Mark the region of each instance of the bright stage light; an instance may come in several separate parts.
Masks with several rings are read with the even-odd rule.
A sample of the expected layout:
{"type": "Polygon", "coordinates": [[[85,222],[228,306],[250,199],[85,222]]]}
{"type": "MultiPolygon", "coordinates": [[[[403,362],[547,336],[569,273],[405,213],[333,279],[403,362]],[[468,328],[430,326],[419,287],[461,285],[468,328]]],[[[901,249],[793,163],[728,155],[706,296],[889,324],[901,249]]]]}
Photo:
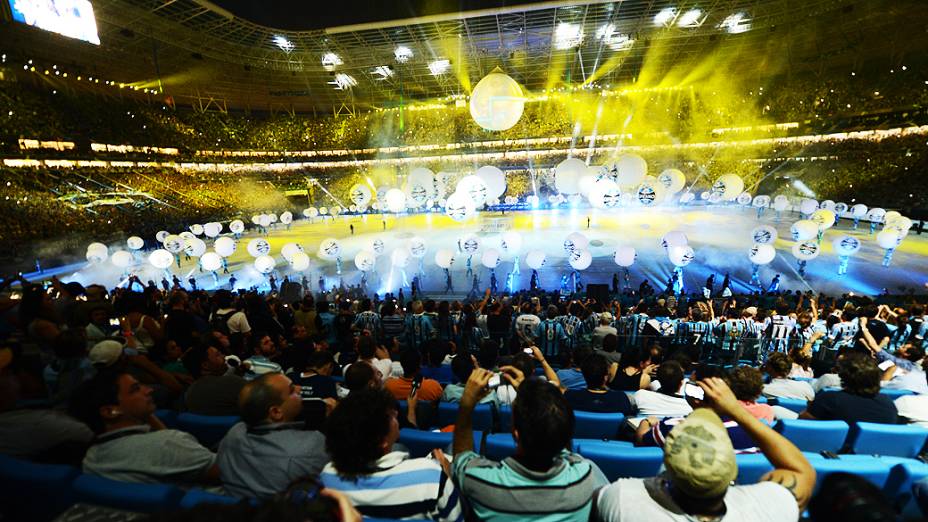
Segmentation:
{"type": "Polygon", "coordinates": [[[353,77],[347,74],[343,73],[339,73],[334,76],[334,80],[327,83],[337,86],[335,88],[339,90],[346,90],[358,84],[357,80],[353,77]]]}
{"type": "Polygon", "coordinates": [[[433,76],[437,76],[443,74],[449,70],[450,66],[450,61],[446,59],[442,59],[433,61],[428,64],[428,68],[433,76]]]}
{"type": "Polygon", "coordinates": [[[581,45],[583,38],[583,31],[580,25],[571,23],[561,22],[556,28],[554,37],[555,41],[555,48],[559,50],[565,50],[581,45]]]}
{"type": "Polygon", "coordinates": [[[699,9],[695,8],[687,11],[680,15],[679,19],[677,21],[677,25],[680,27],[698,27],[702,25],[703,17],[703,12],[699,9]]]}
{"type": "Polygon", "coordinates": [[[663,9],[656,14],[653,21],[655,26],[669,26],[673,21],[677,13],[676,9],[672,7],[668,7],[663,9]]]}
{"type": "Polygon", "coordinates": [[[737,34],[749,31],[751,27],[750,19],[748,19],[746,13],[740,12],[727,16],[717,27],[726,31],[731,34],[737,34]]]}
{"type": "Polygon", "coordinates": [[[397,62],[401,63],[405,63],[411,59],[414,55],[412,50],[409,47],[402,45],[395,47],[394,54],[395,58],[397,62]]]}
{"type": "Polygon", "coordinates": [[[285,37],[281,35],[275,35],[272,40],[274,44],[284,51],[288,53],[294,49],[295,45],[285,37]]]}
{"type": "Polygon", "coordinates": [[[336,54],[332,52],[327,52],[322,57],[322,64],[324,68],[330,69],[343,64],[342,59],[336,54]]]}
{"type": "Polygon", "coordinates": [[[628,35],[616,32],[616,29],[614,25],[610,23],[602,26],[597,32],[597,39],[605,43],[612,50],[617,51],[630,48],[635,41],[628,35]]]}
{"type": "Polygon", "coordinates": [[[377,79],[380,80],[386,80],[394,75],[394,71],[389,66],[383,65],[385,66],[378,66],[373,69],[372,74],[379,76],[377,79]]]}

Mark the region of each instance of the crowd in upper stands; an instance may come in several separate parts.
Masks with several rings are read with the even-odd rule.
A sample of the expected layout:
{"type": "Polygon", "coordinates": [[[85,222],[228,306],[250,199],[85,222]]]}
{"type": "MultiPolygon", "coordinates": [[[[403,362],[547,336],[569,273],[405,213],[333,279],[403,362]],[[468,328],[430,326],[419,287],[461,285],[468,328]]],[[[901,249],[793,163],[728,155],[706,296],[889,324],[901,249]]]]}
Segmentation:
{"type": "Polygon", "coordinates": [[[114,289],[54,281],[49,289],[13,276],[3,281],[0,306],[0,454],[31,460],[78,465],[85,473],[125,482],[207,487],[228,496],[266,500],[320,497],[341,509],[343,521],[369,517],[450,520],[520,520],[543,515],[552,520],[796,520],[807,505],[815,521],[846,507],[834,492],[863,487],[858,508],[893,515],[888,503],[853,476],[829,476],[810,505],[817,476],[806,455],[770,426],[785,419],[928,425],[928,382],[925,370],[925,305],[908,300],[818,296],[789,292],[742,296],[624,294],[609,302],[538,292],[496,297],[489,291],[473,302],[350,298],[334,294],[306,294],[287,303],[278,294],[158,288],[154,283],[114,289]],[[609,480],[596,461],[573,450],[576,415],[623,414],[611,437],[641,448],[663,448],[663,470],[656,478],[609,480]],[[515,445],[513,455],[500,460],[481,453],[477,414],[488,409],[509,428],[515,445]],[[167,427],[170,411],[238,420],[211,444],[195,434],[167,427]],[[403,434],[433,428],[453,432],[450,445],[425,456],[410,456],[403,434]],[[762,453],[774,469],[757,484],[730,485],[738,473],[737,454],[762,453]],[[455,404],[456,416],[442,421],[440,404],[455,404]]]}

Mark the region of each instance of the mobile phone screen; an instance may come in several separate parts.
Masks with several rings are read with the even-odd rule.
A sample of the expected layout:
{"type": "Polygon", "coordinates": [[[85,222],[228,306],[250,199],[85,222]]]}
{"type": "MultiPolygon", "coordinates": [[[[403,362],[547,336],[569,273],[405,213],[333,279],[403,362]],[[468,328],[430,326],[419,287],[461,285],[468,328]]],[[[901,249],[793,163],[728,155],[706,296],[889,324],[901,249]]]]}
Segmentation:
{"type": "Polygon", "coordinates": [[[691,383],[687,383],[684,388],[684,392],[685,396],[700,400],[704,400],[705,397],[704,390],[699,386],[691,383]]]}
{"type": "Polygon", "coordinates": [[[890,360],[886,360],[878,365],[879,369],[883,371],[885,371],[891,367],[896,365],[894,362],[890,360]]]}

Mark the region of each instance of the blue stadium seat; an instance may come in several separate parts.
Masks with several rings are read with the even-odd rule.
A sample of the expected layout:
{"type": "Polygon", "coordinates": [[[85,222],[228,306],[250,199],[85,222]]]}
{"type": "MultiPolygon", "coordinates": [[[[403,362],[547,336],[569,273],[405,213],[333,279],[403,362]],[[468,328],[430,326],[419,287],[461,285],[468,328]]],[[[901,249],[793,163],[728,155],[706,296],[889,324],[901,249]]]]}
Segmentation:
{"type": "MultiPolygon", "coordinates": [[[[426,456],[434,449],[440,449],[450,455],[448,448],[452,443],[454,434],[451,432],[436,432],[411,429],[400,429],[400,435],[399,442],[408,448],[412,457],[422,457],[426,456]]],[[[473,434],[474,444],[474,451],[480,454],[483,432],[474,430],[473,434]]]]}
{"type": "Polygon", "coordinates": [[[736,455],[736,459],[738,466],[738,475],[736,479],[736,484],[753,484],[758,482],[765,474],[773,469],[773,467],[764,455],[759,453],[752,454],[742,454],[736,455]]]}
{"type": "Polygon", "coordinates": [[[913,520],[920,519],[923,515],[913,498],[912,487],[915,482],[928,478],[928,464],[919,460],[894,457],[880,457],[880,459],[893,465],[883,491],[892,502],[894,506],[903,516],[904,520],[913,520]]]}
{"type": "Polygon", "coordinates": [[[663,449],[655,447],[629,447],[628,445],[611,441],[581,441],[576,449],[578,453],[596,463],[610,481],[626,477],[651,477],[657,475],[663,463],[663,449]]]}
{"type": "Polygon", "coordinates": [[[483,454],[488,458],[495,460],[499,460],[514,455],[516,448],[516,444],[510,432],[487,435],[484,445],[484,449],[483,454]]]}
{"type": "Polygon", "coordinates": [[[909,395],[913,395],[916,393],[910,390],[898,389],[892,389],[882,388],[880,392],[881,395],[887,396],[890,400],[894,400],[900,397],[909,395]]]}
{"type": "Polygon", "coordinates": [[[498,409],[499,425],[498,433],[510,433],[512,429],[512,409],[511,405],[500,405],[498,409]]]}
{"type": "Polygon", "coordinates": [[[859,422],[851,425],[846,445],[850,452],[860,455],[882,455],[912,458],[917,456],[923,448],[928,438],[928,429],[914,425],[901,425],[859,422]]]}
{"type": "Polygon", "coordinates": [[[80,474],[80,470],[72,466],[39,464],[6,456],[0,454],[0,515],[5,520],[51,520],[75,502],[71,485],[80,474]]]}
{"type": "Polygon", "coordinates": [[[201,504],[237,504],[243,500],[239,498],[213,493],[199,489],[190,489],[182,498],[179,505],[180,509],[189,509],[201,504]]]}
{"type": "Polygon", "coordinates": [[[169,429],[177,429],[177,419],[179,414],[177,411],[169,409],[160,409],[155,412],[155,416],[169,429]]]}
{"type": "MultiPolygon", "coordinates": [[[[800,413],[807,408],[808,401],[801,399],[795,399],[777,398],[776,404],[780,406],[795,412],[800,413]]],[[[768,400],[768,404],[773,404],[773,400],[768,400]]]]}
{"type": "Polygon", "coordinates": [[[778,421],[773,428],[788,439],[802,451],[817,453],[823,451],[839,452],[843,446],[848,434],[849,426],[845,421],[830,421],[797,419],[791,420],[785,419],[778,421]]]}
{"type": "Polygon", "coordinates": [[[601,413],[587,412],[575,410],[574,412],[576,421],[575,426],[574,436],[578,438],[606,440],[615,438],[622,424],[625,420],[625,416],[620,413],[601,413]]]}
{"type": "Polygon", "coordinates": [[[883,490],[886,485],[893,464],[877,457],[858,455],[841,455],[839,459],[813,458],[808,458],[816,473],[816,491],[826,476],[834,472],[845,472],[860,476],[883,490]]]}
{"type": "Polygon", "coordinates": [[[241,418],[236,416],[210,416],[187,413],[180,413],[177,418],[177,429],[187,432],[195,436],[201,444],[207,447],[215,447],[225,435],[236,423],[241,422],[241,418]]]}
{"type": "Polygon", "coordinates": [[[97,476],[84,474],[78,477],[72,484],[77,502],[98,505],[137,512],[151,513],[176,510],[185,492],[174,485],[126,483],[97,476]]]}
{"type": "MultiPolygon", "coordinates": [[[[488,432],[493,430],[494,424],[494,416],[493,405],[489,403],[485,403],[476,405],[472,417],[473,427],[474,429],[488,432]]],[[[459,405],[458,403],[441,402],[438,404],[437,423],[437,427],[442,428],[455,423],[457,418],[459,405]]]]}

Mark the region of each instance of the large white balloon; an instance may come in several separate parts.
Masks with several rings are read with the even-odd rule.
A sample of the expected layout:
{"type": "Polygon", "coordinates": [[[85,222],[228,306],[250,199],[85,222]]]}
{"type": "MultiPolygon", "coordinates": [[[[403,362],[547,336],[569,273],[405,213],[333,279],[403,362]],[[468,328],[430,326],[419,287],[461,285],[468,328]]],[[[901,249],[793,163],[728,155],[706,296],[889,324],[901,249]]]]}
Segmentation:
{"type": "Polygon", "coordinates": [[[420,259],[424,257],[427,251],[427,247],[426,243],[424,239],[420,237],[413,237],[409,239],[407,246],[410,254],[410,255],[416,259],[420,259]]]}
{"type": "Polygon", "coordinates": [[[749,258],[753,264],[760,265],[766,265],[773,261],[776,255],[774,247],[769,244],[761,244],[759,243],[752,246],[749,252],[749,258]]]}
{"type": "Polygon", "coordinates": [[[506,181],[504,173],[498,168],[494,166],[483,166],[476,171],[474,175],[483,181],[487,188],[487,199],[493,199],[500,198],[506,190],[506,181]]]}
{"type": "Polygon", "coordinates": [[[471,116],[480,127],[492,131],[504,131],[514,126],[520,119],[524,109],[525,97],[519,84],[500,70],[496,69],[477,83],[471,94],[469,106],[471,116]]]}
{"type": "Polygon", "coordinates": [[[762,244],[769,245],[774,243],[778,236],[778,232],[773,226],[767,225],[759,225],[753,229],[751,233],[752,239],[755,244],[762,244]]]}
{"type": "Polygon", "coordinates": [[[406,205],[410,208],[418,208],[424,206],[430,197],[430,190],[431,182],[428,184],[422,183],[420,180],[408,179],[404,186],[404,192],[406,199],[406,205]]]}
{"type": "Polygon", "coordinates": [[[540,250],[532,250],[527,253],[525,259],[526,265],[530,268],[535,269],[539,269],[545,264],[546,260],[546,256],[544,252],[540,250]]]}
{"type": "Polygon", "coordinates": [[[406,207],[406,195],[401,189],[391,188],[386,193],[384,199],[386,205],[386,209],[396,213],[404,211],[406,207]]]}
{"type": "Polygon", "coordinates": [[[818,209],[818,202],[813,199],[803,199],[800,203],[799,209],[801,214],[806,215],[810,215],[818,209]]]}
{"type": "Polygon", "coordinates": [[[861,241],[853,236],[843,235],[834,239],[832,244],[835,251],[839,256],[848,256],[856,254],[861,249],[861,241]]]}
{"type": "Polygon", "coordinates": [[[283,258],[289,262],[294,255],[299,252],[304,252],[304,248],[300,245],[296,243],[291,242],[284,245],[281,249],[281,254],[283,258]]]}
{"type": "Polygon", "coordinates": [[[577,250],[583,250],[587,248],[589,244],[589,239],[581,233],[577,232],[573,232],[566,237],[563,243],[563,248],[568,255],[577,250]]]}
{"type": "Polygon", "coordinates": [[[786,196],[778,195],[774,200],[774,205],[773,203],[774,210],[778,212],[782,212],[786,210],[789,206],[789,200],[786,196]]]}
{"type": "Polygon", "coordinates": [[[161,243],[165,242],[164,241],[170,234],[168,231],[162,230],[158,232],[157,232],[155,236],[157,241],[161,243]]]}
{"type": "Polygon", "coordinates": [[[454,255],[453,251],[445,249],[441,249],[436,252],[435,257],[435,264],[441,268],[447,269],[451,267],[454,261],[454,255]]]}
{"type": "Polygon", "coordinates": [[[302,272],[308,269],[310,265],[310,257],[304,252],[296,252],[289,260],[291,267],[294,271],[302,272]]]}
{"type": "Polygon", "coordinates": [[[334,260],[340,257],[341,251],[341,244],[334,238],[325,238],[320,244],[318,250],[318,256],[323,259],[328,260],[334,260]]]}
{"type": "Polygon", "coordinates": [[[236,244],[234,240],[230,237],[220,237],[215,241],[213,246],[216,253],[223,257],[229,257],[235,252],[236,248],[236,244]]]}
{"type": "Polygon", "coordinates": [[[868,210],[866,216],[867,220],[878,223],[883,222],[886,212],[883,208],[875,207],[868,210]]]}
{"type": "Polygon", "coordinates": [[[588,250],[582,249],[584,250],[576,250],[569,255],[569,265],[576,270],[584,270],[590,266],[592,262],[592,255],[588,250]]]}
{"type": "Polygon", "coordinates": [[[457,184],[456,193],[460,193],[469,197],[476,208],[481,208],[485,205],[488,198],[487,194],[488,190],[487,186],[482,179],[474,175],[469,175],[461,179],[457,184]]]}
{"type": "Polygon", "coordinates": [[[190,230],[194,235],[199,236],[204,234],[205,230],[203,225],[198,224],[194,224],[189,227],[190,230]]]}
{"type": "Polygon", "coordinates": [[[269,227],[272,223],[276,221],[276,215],[263,214],[259,216],[259,225],[263,227],[269,227]]]}
{"type": "Polygon", "coordinates": [[[620,187],[631,188],[639,185],[647,174],[647,162],[640,156],[633,154],[624,154],[615,159],[615,166],[617,170],[617,177],[616,182],[620,187]]]}
{"type": "Polygon", "coordinates": [[[765,208],[769,206],[771,201],[770,197],[767,195],[759,195],[754,197],[752,204],[753,207],[758,208],[765,208]]]}
{"type": "Polygon", "coordinates": [[[385,249],[385,245],[382,239],[378,238],[374,238],[369,241],[367,246],[367,250],[371,251],[374,255],[378,257],[384,253],[385,249]]]}
{"type": "Polygon", "coordinates": [[[901,213],[893,210],[893,211],[886,211],[883,217],[883,222],[887,224],[900,217],[902,217],[901,213]]]}
{"type": "Polygon", "coordinates": [[[87,248],[87,252],[98,252],[102,253],[104,258],[108,255],[108,248],[105,244],[98,242],[90,243],[87,248]]]}
{"type": "Polygon", "coordinates": [[[118,250],[110,256],[111,263],[116,266],[121,268],[125,268],[131,265],[133,261],[133,256],[130,252],[123,250],[118,250]]]}
{"type": "Polygon", "coordinates": [[[817,224],[810,220],[799,220],[792,225],[790,230],[792,239],[795,241],[801,241],[813,238],[817,236],[819,229],[817,224]]]}
{"type": "Polygon", "coordinates": [[[401,248],[395,248],[391,254],[391,263],[393,267],[400,268],[405,268],[408,264],[410,255],[407,249],[401,248]]]}
{"type": "Polygon", "coordinates": [[[743,192],[737,196],[736,200],[739,205],[747,206],[751,204],[753,198],[749,192],[743,192]]]}
{"type": "Polygon", "coordinates": [[[715,194],[725,201],[729,201],[734,199],[744,191],[744,183],[741,177],[736,174],[726,174],[719,177],[712,186],[711,194],[715,194]]]}
{"type": "Polygon", "coordinates": [[[182,238],[186,241],[191,239],[195,239],[197,236],[191,232],[187,231],[183,231],[178,234],[178,236],[182,238]]]}
{"type": "Polygon", "coordinates": [[[308,218],[314,218],[318,216],[319,216],[319,210],[314,207],[310,207],[304,210],[304,216],[308,218]]]}
{"type": "Polygon", "coordinates": [[[614,261],[618,266],[629,267],[633,265],[637,256],[636,250],[630,246],[625,245],[617,247],[614,257],[614,261]]]}
{"type": "Polygon", "coordinates": [[[684,267],[691,263],[695,258],[695,253],[692,247],[688,246],[676,246],[668,249],[668,257],[671,263],[678,267],[684,267]]]}
{"type": "Polygon", "coordinates": [[[671,168],[663,171],[658,175],[658,179],[669,194],[674,194],[682,190],[686,182],[685,176],[681,170],[671,168]]]}
{"type": "Polygon", "coordinates": [[[244,232],[245,226],[244,221],[237,219],[229,222],[229,227],[230,231],[236,234],[240,234],[244,232]]]}
{"type": "Polygon", "coordinates": [[[455,192],[446,201],[446,214],[455,221],[460,222],[472,217],[476,212],[476,207],[470,196],[465,193],[455,192]]]}
{"type": "Polygon", "coordinates": [[[203,225],[204,234],[208,237],[213,238],[217,236],[221,233],[222,229],[222,224],[217,222],[211,222],[203,225]]]}
{"type": "Polygon", "coordinates": [[[203,255],[206,251],[207,247],[206,243],[202,240],[196,237],[186,241],[184,250],[187,255],[194,257],[199,257],[203,255]]]}
{"type": "Polygon", "coordinates": [[[600,179],[594,183],[588,194],[590,204],[596,208],[600,208],[611,209],[619,206],[621,195],[619,188],[614,182],[608,179],[600,179]]]}
{"type": "Polygon", "coordinates": [[[832,211],[834,211],[836,206],[835,202],[832,200],[825,200],[821,202],[820,201],[819,208],[822,209],[832,211]]]}
{"type": "Polygon", "coordinates": [[[271,247],[267,240],[260,238],[255,238],[250,240],[247,246],[247,250],[250,255],[255,258],[265,255],[269,255],[271,247]]]}
{"type": "Polygon", "coordinates": [[[354,259],[355,266],[362,272],[368,272],[374,269],[376,261],[376,257],[371,251],[363,250],[357,253],[354,259]]]}
{"type": "Polygon", "coordinates": [[[266,274],[272,272],[276,265],[276,262],[274,258],[268,255],[264,255],[257,257],[254,261],[254,267],[261,273],[266,274]]]}
{"type": "Polygon", "coordinates": [[[835,214],[832,210],[824,209],[815,210],[810,217],[810,220],[814,222],[818,226],[819,230],[825,230],[831,228],[834,224],[835,218],[835,214]]]}
{"type": "Polygon", "coordinates": [[[496,268],[500,263],[500,254],[498,250],[494,249],[488,249],[483,252],[481,258],[481,262],[485,267],[490,268],[496,268]]]}
{"type": "Polygon", "coordinates": [[[849,207],[846,203],[842,202],[837,202],[834,206],[834,212],[839,216],[846,214],[848,211],[849,207]]]}
{"type": "Polygon", "coordinates": [[[174,261],[174,255],[169,251],[162,249],[158,249],[149,254],[149,263],[155,267],[161,269],[166,269],[172,265],[174,261]]]}
{"type": "Polygon", "coordinates": [[[286,211],[279,215],[279,221],[284,224],[288,224],[292,223],[293,217],[293,215],[290,211],[286,211]]]}
{"type": "Polygon", "coordinates": [[[795,243],[792,247],[792,252],[795,257],[800,260],[807,261],[816,258],[820,253],[820,247],[816,240],[808,240],[795,243]]]}
{"type": "Polygon", "coordinates": [[[862,218],[866,216],[868,212],[868,207],[863,204],[855,204],[851,209],[852,215],[856,218],[862,218]]]}
{"type": "Polygon", "coordinates": [[[222,257],[218,253],[214,252],[208,252],[203,254],[200,258],[200,265],[203,270],[208,271],[214,271],[219,270],[222,266],[222,257]]]}
{"type": "Polygon", "coordinates": [[[127,239],[127,245],[129,249],[134,250],[138,250],[144,247],[144,240],[137,236],[132,236],[127,239]]]}
{"type": "Polygon", "coordinates": [[[164,239],[164,248],[173,254],[177,254],[183,251],[186,245],[184,239],[177,235],[171,235],[164,239]]]}
{"type": "Polygon", "coordinates": [[[635,190],[635,199],[643,206],[650,207],[655,206],[661,203],[665,196],[663,186],[658,182],[652,182],[648,180],[644,180],[635,190]]]}
{"type": "Polygon", "coordinates": [[[472,234],[468,234],[459,240],[460,247],[463,252],[469,255],[473,255],[479,250],[480,246],[480,240],[476,235],[472,234]]]}
{"type": "Polygon", "coordinates": [[[367,185],[358,183],[350,187],[349,192],[349,199],[358,206],[362,206],[366,205],[371,201],[373,194],[371,190],[367,185]]]}
{"type": "Polygon", "coordinates": [[[661,245],[664,249],[677,246],[685,246],[688,244],[688,240],[685,234],[678,230],[672,230],[663,235],[661,241],[661,245]]]}
{"type": "Polygon", "coordinates": [[[899,245],[904,236],[896,230],[892,229],[885,229],[877,234],[876,240],[880,247],[885,248],[883,249],[895,248],[899,245]]]}
{"type": "Polygon", "coordinates": [[[561,194],[577,194],[580,190],[579,181],[587,172],[587,167],[584,162],[576,158],[568,158],[559,163],[555,168],[555,187],[561,194]]]}
{"type": "Polygon", "coordinates": [[[515,255],[519,253],[522,245],[522,237],[519,233],[512,231],[508,231],[500,236],[500,249],[502,253],[510,255],[515,255]]]}

